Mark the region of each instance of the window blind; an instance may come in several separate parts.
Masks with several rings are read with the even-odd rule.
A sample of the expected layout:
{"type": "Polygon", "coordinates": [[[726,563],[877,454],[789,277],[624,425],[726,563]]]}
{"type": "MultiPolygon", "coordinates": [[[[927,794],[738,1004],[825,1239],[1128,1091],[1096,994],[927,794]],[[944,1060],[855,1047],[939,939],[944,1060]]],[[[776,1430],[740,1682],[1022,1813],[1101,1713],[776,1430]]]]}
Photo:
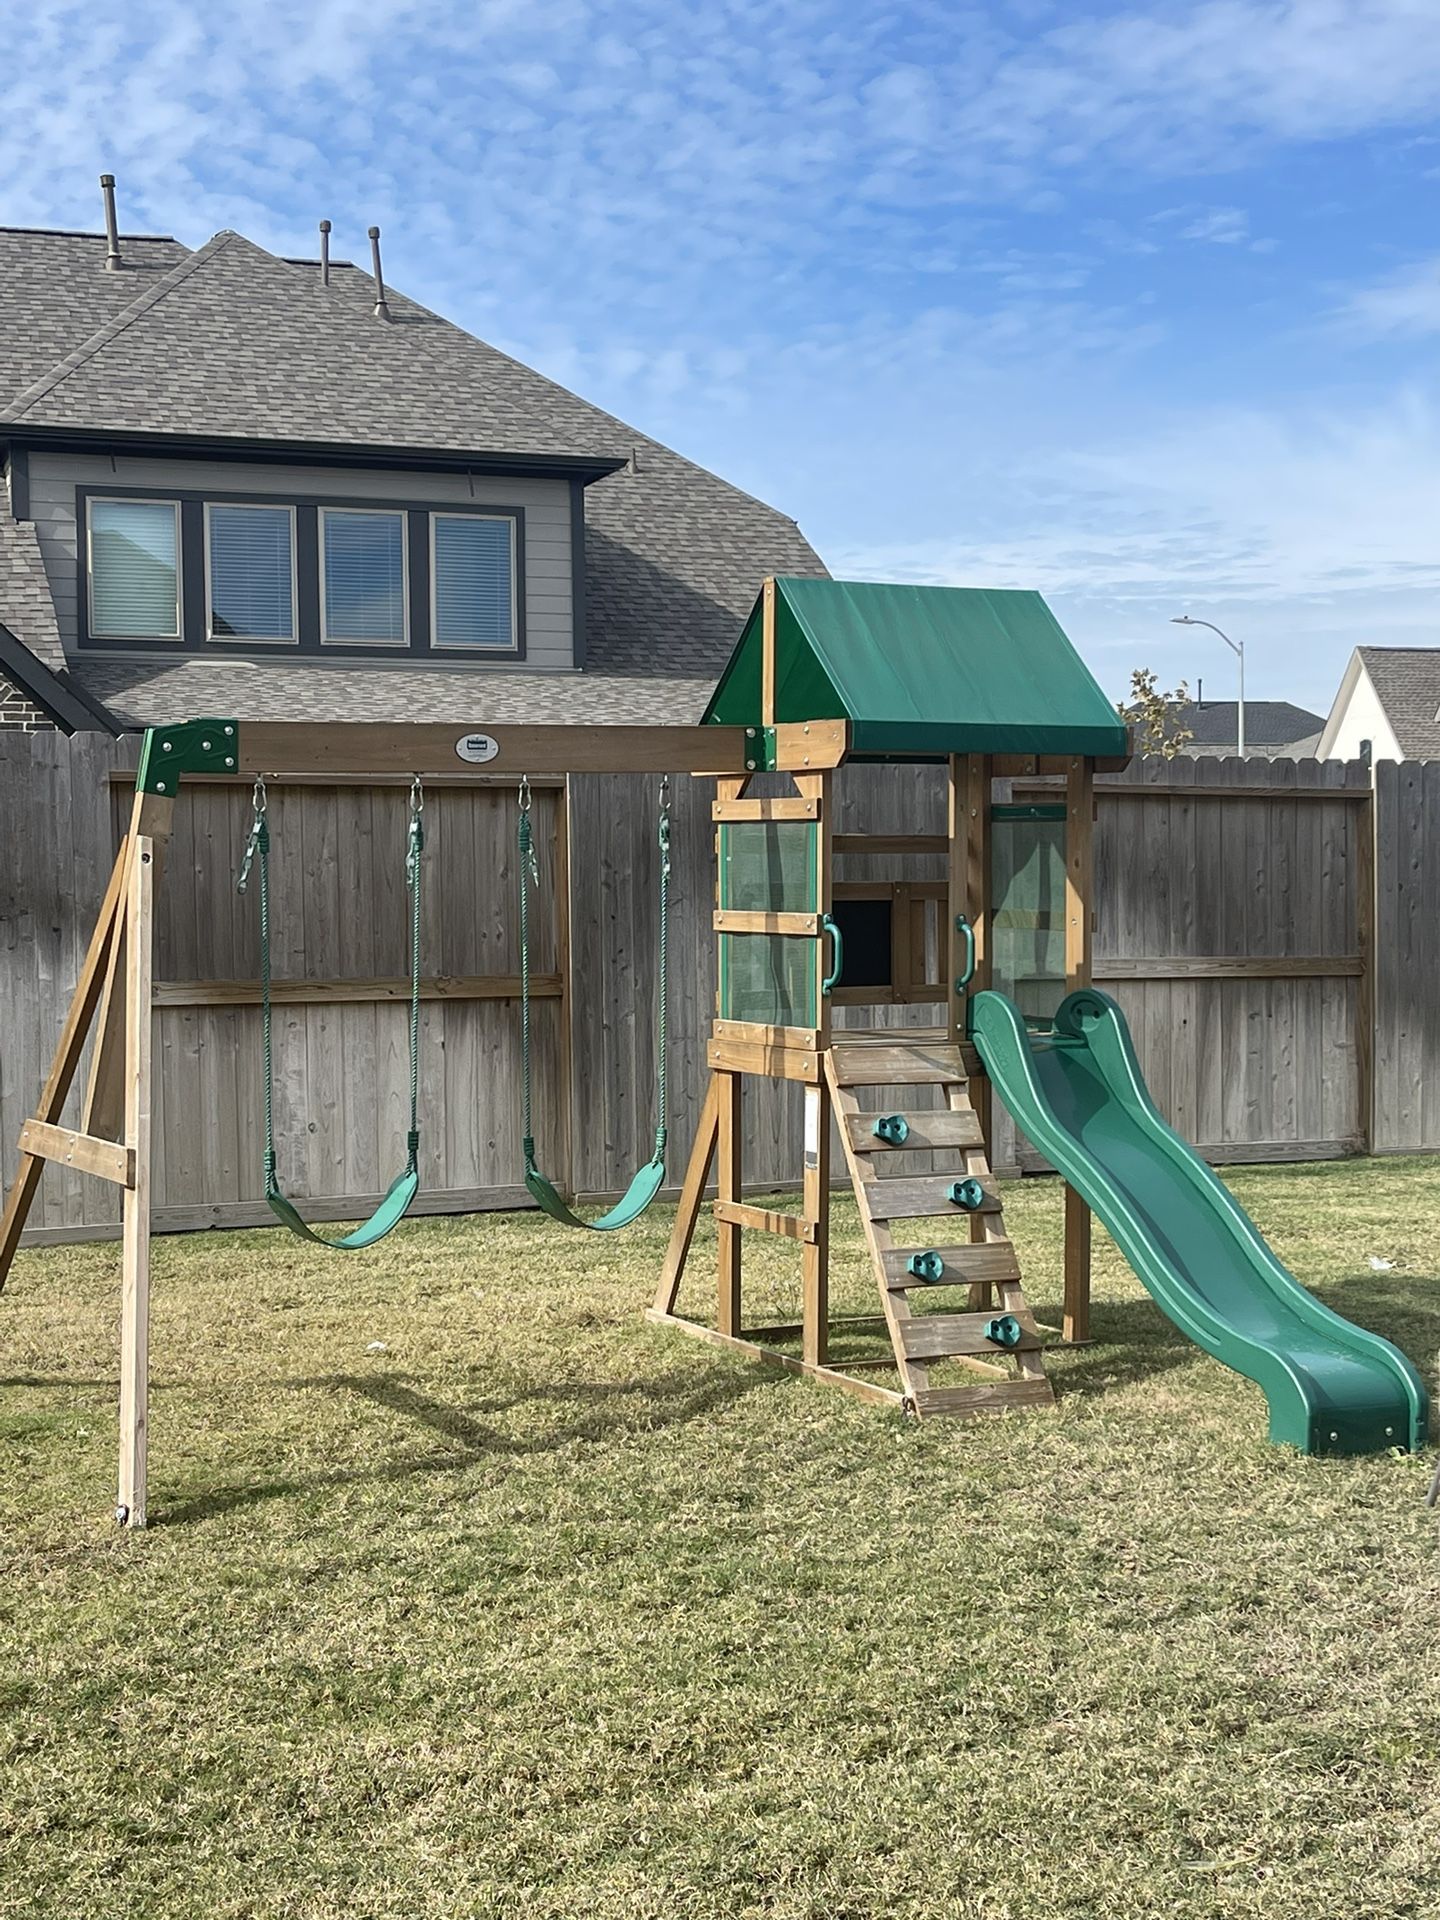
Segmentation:
{"type": "Polygon", "coordinates": [[[323,510],[324,640],[333,643],[404,644],[406,637],[405,608],[405,538],[403,513],[395,512],[329,510],[323,510]]]}
{"type": "Polygon", "coordinates": [[[104,637],[173,638],[179,637],[178,504],[171,502],[93,499],[89,503],[91,590],[91,632],[104,637]]]}
{"type": "Polygon", "coordinates": [[[210,627],[211,636],[276,640],[295,639],[293,522],[290,510],[284,507],[219,505],[207,506],[210,627]]]}
{"type": "Polygon", "coordinates": [[[513,564],[513,522],[507,518],[437,514],[432,516],[434,635],[435,646],[477,647],[509,650],[515,647],[513,564]]]}

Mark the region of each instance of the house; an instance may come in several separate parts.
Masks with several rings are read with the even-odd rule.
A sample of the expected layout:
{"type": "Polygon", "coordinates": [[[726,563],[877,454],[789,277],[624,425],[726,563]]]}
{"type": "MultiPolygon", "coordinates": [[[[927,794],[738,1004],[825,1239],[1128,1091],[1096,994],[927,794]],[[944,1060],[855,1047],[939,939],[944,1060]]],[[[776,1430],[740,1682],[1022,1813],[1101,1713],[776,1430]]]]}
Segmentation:
{"type": "Polygon", "coordinates": [[[1440,759],[1440,648],[1393,648],[1361,647],[1352,652],[1317,748],[1319,758],[1380,760],[1440,759]]]}
{"type": "MultiPolygon", "coordinates": [[[[1288,758],[1314,753],[1314,740],[1324,723],[1322,717],[1286,701],[1246,700],[1244,713],[1246,757],[1288,758]]],[[[1192,737],[1182,749],[1186,755],[1197,756],[1235,754],[1238,735],[1238,706],[1236,701],[1209,701],[1197,698],[1176,708],[1176,724],[1188,730],[1192,737]]]]}
{"type": "Polygon", "coordinates": [[[697,721],[763,575],[826,571],[792,520],[384,285],[374,230],[371,271],[329,257],[326,222],[318,261],[280,258],[232,231],[192,250],[170,237],[119,235],[108,185],[106,234],[0,229],[0,437],[7,487],[0,509],[0,724],[117,730],[215,712],[250,720],[414,717],[461,722],[697,721]]]}

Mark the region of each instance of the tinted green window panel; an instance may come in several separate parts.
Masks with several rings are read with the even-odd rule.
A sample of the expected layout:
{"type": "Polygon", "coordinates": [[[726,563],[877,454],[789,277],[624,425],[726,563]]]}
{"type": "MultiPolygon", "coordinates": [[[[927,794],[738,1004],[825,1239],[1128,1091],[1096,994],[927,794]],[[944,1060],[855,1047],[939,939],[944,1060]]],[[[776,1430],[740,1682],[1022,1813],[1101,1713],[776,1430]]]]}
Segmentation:
{"type": "Polygon", "coordinates": [[[992,831],[992,961],[994,986],[1014,999],[1028,1021],[1049,1022],[1065,993],[1065,821],[999,820],[994,821],[992,831]]]}
{"type": "Polygon", "coordinates": [[[813,1028],[817,1024],[815,940],[800,935],[736,934],[720,936],[720,1011],[723,1018],[776,1026],[813,1028]]]}
{"type": "Polygon", "coordinates": [[[724,822],[720,830],[720,904],[723,909],[748,912],[818,912],[818,823],[805,821],[724,822]]]}

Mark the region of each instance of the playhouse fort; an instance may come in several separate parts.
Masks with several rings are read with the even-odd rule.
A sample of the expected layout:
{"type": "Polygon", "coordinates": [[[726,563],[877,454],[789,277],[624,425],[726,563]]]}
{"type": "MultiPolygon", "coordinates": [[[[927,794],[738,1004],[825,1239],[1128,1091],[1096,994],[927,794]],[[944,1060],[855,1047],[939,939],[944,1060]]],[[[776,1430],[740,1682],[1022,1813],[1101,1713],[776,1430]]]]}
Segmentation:
{"type": "MultiPolygon", "coordinates": [[[[1064,1341],[1087,1339],[1092,1208],[1163,1309],[1190,1338],[1264,1389],[1272,1438],[1312,1452],[1348,1453],[1425,1443],[1427,1398],[1413,1367],[1388,1343],[1329,1312],[1289,1274],[1210,1168],[1163,1121],[1143,1082],[1120,1008],[1090,985],[1094,772],[1127,760],[1127,733],[1039,594],[782,578],[766,581],[699,727],[533,727],[360,724],[244,724],[218,717],[150,731],[137,772],[133,812],[0,1224],[0,1281],[8,1270],[46,1159],[78,1167],[124,1190],[119,1518],[144,1525],[146,1498],[152,1056],[151,962],[157,846],[167,838],[185,777],[256,783],[251,855],[265,852],[264,783],[356,773],[412,780],[407,873],[418,927],[424,780],[611,771],[713,779],[719,998],[707,1052],[709,1079],[650,1320],[921,1418],[979,1416],[1050,1403],[1043,1330],[1030,1312],[988,1152],[996,1097],[1065,1178],[1064,1341]],[[949,817],[943,836],[835,832],[835,781],[842,764],[870,760],[944,763],[949,817]],[[875,1354],[832,1361],[828,1276],[832,1133],[850,1174],[878,1286],[875,1354]],[[802,1204],[793,1214],[744,1199],[740,1115],[747,1078],[798,1083],[803,1104],[802,1204]],[[745,1315],[743,1247],[749,1233],[777,1235],[798,1246],[804,1300],[798,1325],[754,1325],[745,1315]],[[713,1310],[703,1319],[679,1307],[704,1205],[717,1223],[713,1310]],[[833,1022],[833,1008],[899,999],[934,1007],[933,1027],[861,1031],[833,1022]],[[1003,942],[1043,946],[1048,987],[1012,1000],[990,984],[1003,942]],[[928,880],[847,879],[846,862],[903,856],[934,866],[928,880]],[[1059,780],[1054,799],[996,804],[992,782],[1007,775],[1059,780]],[[76,1125],[65,1125],[67,1099],[89,1036],[95,1041],[76,1125]]],[[[559,1222],[622,1227],[653,1199],[665,1172],[664,964],[656,1152],[618,1208],[598,1221],[579,1218],[539,1171],[531,1137],[527,997],[525,1186],[559,1222]]],[[[388,1234],[415,1193],[418,945],[412,945],[411,1118],[406,1162],[375,1218],[338,1243],[355,1251],[388,1234]]],[[[311,1231],[278,1187],[266,1097],[266,1199],[291,1231],[311,1231]]],[[[518,911],[526,912],[527,819],[522,796],[518,911]]],[[[269,948],[263,962],[268,1080],[269,948]]]]}

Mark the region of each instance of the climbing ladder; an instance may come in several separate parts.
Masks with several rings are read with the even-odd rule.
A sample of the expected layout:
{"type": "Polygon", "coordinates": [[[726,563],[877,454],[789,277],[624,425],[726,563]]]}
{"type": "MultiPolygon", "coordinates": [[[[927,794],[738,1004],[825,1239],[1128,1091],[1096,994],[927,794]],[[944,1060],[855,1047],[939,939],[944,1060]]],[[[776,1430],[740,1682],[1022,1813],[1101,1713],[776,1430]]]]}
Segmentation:
{"type": "Polygon", "coordinates": [[[903,1038],[897,1033],[883,1041],[836,1036],[825,1058],[825,1070],[906,1400],[918,1416],[974,1417],[1053,1402],[1053,1388],[1043,1369],[1040,1334],[1025,1300],[1013,1247],[1005,1232],[1001,1200],[991,1172],[961,1050],[957,1045],[903,1038]],[[861,1110],[857,1087],[938,1088],[945,1096],[945,1109],[878,1114],[861,1110]],[[965,1215],[971,1237],[944,1245],[917,1241],[909,1223],[957,1214],[965,1215]],[[953,1170],[916,1175],[886,1167],[897,1154],[933,1151],[959,1156],[953,1170]],[[912,1311],[911,1297],[960,1286],[968,1290],[966,1311],[912,1311]],[[981,1376],[972,1384],[930,1385],[931,1368],[952,1361],[981,1376]]]}

